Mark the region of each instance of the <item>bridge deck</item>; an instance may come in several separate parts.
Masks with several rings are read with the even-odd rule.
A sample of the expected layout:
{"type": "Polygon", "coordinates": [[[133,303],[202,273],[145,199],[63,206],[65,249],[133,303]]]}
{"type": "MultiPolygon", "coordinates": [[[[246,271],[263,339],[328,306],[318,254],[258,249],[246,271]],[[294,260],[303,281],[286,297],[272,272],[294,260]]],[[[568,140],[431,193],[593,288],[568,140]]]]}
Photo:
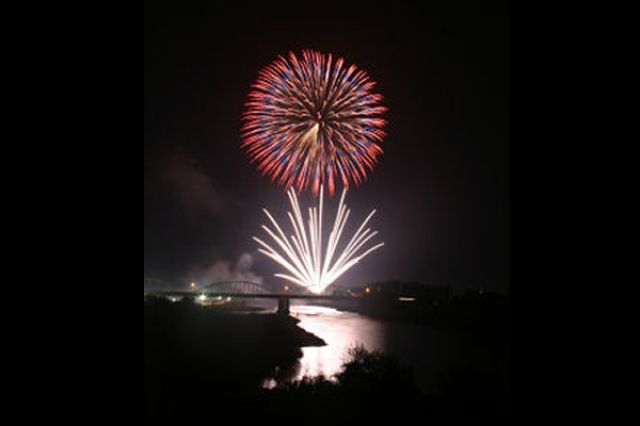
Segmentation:
{"type": "Polygon", "coordinates": [[[196,297],[201,295],[205,295],[208,297],[216,297],[249,298],[282,299],[280,298],[297,299],[326,300],[353,300],[359,298],[352,296],[328,295],[298,294],[285,293],[275,294],[270,293],[264,294],[257,294],[235,293],[226,292],[204,291],[196,291],[192,292],[180,291],[158,291],[154,292],[145,292],[145,296],[192,296],[196,297]]]}

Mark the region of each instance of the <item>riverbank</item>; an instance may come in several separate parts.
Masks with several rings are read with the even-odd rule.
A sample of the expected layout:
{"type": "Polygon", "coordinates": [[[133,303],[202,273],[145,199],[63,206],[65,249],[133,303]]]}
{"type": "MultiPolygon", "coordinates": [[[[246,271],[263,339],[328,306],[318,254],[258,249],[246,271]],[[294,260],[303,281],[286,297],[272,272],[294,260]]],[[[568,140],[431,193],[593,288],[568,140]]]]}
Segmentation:
{"type": "Polygon", "coordinates": [[[505,361],[500,369],[464,363],[457,366],[440,364],[439,359],[449,359],[457,354],[468,354],[470,360],[481,356],[465,346],[459,347],[426,327],[384,323],[355,314],[347,315],[323,308],[293,309],[301,320],[270,314],[232,313],[212,307],[206,308],[193,303],[156,300],[145,303],[145,418],[151,423],[159,421],[180,424],[215,424],[223,416],[243,420],[248,413],[255,413],[265,420],[285,424],[302,421],[309,424],[360,422],[369,415],[373,421],[387,415],[406,420],[417,417],[431,420],[430,424],[471,424],[480,417],[493,421],[504,417],[508,388],[505,361]],[[322,374],[334,361],[337,381],[328,381],[321,377],[294,382],[305,363],[319,366],[322,374]],[[383,350],[385,355],[362,352],[350,361],[343,358],[349,346],[359,341],[374,351],[383,350]],[[437,389],[420,390],[416,378],[421,380],[425,374],[438,377],[437,389]],[[278,387],[272,390],[263,389],[264,378],[277,377],[278,387]],[[326,343],[313,334],[327,338],[327,346],[311,347],[326,343]]]}
{"type": "Polygon", "coordinates": [[[179,418],[185,410],[199,405],[210,406],[212,401],[222,404],[236,404],[245,397],[250,398],[259,391],[264,378],[293,376],[304,346],[320,346],[326,344],[323,340],[297,326],[298,320],[271,314],[237,314],[203,307],[188,301],[174,303],[164,300],[151,300],[144,303],[144,362],[145,384],[145,413],[147,418],[179,418]]]}

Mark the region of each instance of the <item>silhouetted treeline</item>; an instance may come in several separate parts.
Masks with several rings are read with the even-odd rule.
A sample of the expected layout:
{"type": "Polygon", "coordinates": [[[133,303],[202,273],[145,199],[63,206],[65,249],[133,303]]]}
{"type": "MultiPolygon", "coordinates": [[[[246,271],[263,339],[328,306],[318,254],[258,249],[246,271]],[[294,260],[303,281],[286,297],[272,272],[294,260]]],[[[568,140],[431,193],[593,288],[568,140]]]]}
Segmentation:
{"type": "Polygon", "coordinates": [[[506,338],[509,320],[509,295],[476,291],[467,291],[464,295],[451,296],[448,287],[430,287],[415,283],[395,282],[394,286],[385,288],[383,284],[370,286],[370,291],[366,293],[354,303],[340,305],[340,309],[350,310],[376,318],[391,320],[425,323],[431,326],[476,334],[487,335],[498,338],[506,338]]]}
{"type": "Polygon", "coordinates": [[[389,280],[387,281],[371,283],[364,287],[371,289],[371,295],[394,296],[398,297],[403,296],[408,296],[440,303],[447,301],[452,295],[451,287],[446,285],[433,285],[416,282],[410,282],[398,280],[389,280]]]}
{"type": "Polygon", "coordinates": [[[508,385],[506,376],[482,373],[472,368],[447,372],[439,377],[439,393],[435,395],[422,395],[416,386],[411,369],[399,363],[394,357],[378,352],[369,352],[360,346],[351,350],[341,372],[332,381],[323,377],[309,378],[283,385],[273,390],[263,392],[262,407],[266,407],[270,419],[278,420],[280,424],[292,424],[304,418],[303,424],[379,424],[383,421],[403,424],[450,425],[506,424],[507,415],[508,385]]]}

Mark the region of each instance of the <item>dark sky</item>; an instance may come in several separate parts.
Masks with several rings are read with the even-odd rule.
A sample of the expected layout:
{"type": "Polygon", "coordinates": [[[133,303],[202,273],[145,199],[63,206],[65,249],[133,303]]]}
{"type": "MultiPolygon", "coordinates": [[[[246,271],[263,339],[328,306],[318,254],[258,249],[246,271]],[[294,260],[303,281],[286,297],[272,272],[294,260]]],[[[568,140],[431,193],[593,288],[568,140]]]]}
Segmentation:
{"type": "Polygon", "coordinates": [[[386,246],[357,265],[340,280],[341,285],[359,285],[366,281],[397,279],[451,285],[457,290],[481,285],[490,290],[505,291],[509,285],[509,27],[506,5],[451,1],[435,6],[395,0],[380,6],[374,3],[322,2],[289,3],[263,2],[262,7],[243,2],[226,2],[188,11],[145,5],[144,42],[144,275],[183,285],[189,279],[214,279],[231,275],[275,281],[271,275],[279,269],[257,252],[251,235],[261,235],[262,206],[279,217],[287,210],[284,188],[273,185],[250,164],[240,148],[241,115],[248,90],[259,69],[269,64],[277,55],[308,48],[333,53],[367,71],[385,98],[389,123],[382,159],[365,184],[351,190],[346,198],[354,219],[364,218],[373,207],[379,210],[373,222],[386,246]]]}

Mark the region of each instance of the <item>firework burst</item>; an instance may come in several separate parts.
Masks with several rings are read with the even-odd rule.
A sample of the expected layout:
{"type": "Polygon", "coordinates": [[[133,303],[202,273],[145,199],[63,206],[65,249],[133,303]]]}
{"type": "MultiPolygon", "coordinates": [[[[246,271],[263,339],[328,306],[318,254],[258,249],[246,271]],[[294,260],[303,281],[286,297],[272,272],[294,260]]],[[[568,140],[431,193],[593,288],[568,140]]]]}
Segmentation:
{"type": "Polygon", "coordinates": [[[300,59],[291,51],[287,58],[280,56],[271,64],[262,70],[252,87],[243,117],[245,122],[242,128],[242,147],[261,172],[287,188],[296,187],[300,193],[311,185],[313,194],[317,195],[321,185],[326,185],[331,195],[335,192],[336,181],[341,181],[344,188],[348,188],[350,181],[358,185],[366,178],[368,170],[372,170],[383,151],[379,144],[387,134],[382,130],[387,122],[381,115],[388,109],[379,104],[383,96],[371,92],[375,84],[363,70],[358,70],[355,65],[347,66],[342,58],[335,60],[333,56],[310,50],[304,50],[300,59]]]}
{"type": "Polygon", "coordinates": [[[292,210],[287,213],[295,235],[287,236],[272,215],[266,209],[262,209],[275,229],[273,230],[262,224],[262,229],[274,240],[280,252],[257,237],[252,237],[262,247],[258,250],[285,268],[289,274],[275,274],[276,277],[282,278],[316,293],[321,293],[349,269],[370,253],[384,245],[380,243],[362,252],[363,248],[378,232],[365,227],[376,211],[371,211],[347,244],[340,248],[341,237],[350,212],[344,203],[346,188],[342,193],[335,218],[326,245],[323,245],[322,227],[323,217],[323,191],[321,186],[318,207],[308,208],[308,233],[305,227],[299,204],[294,189],[289,189],[288,194],[292,210]]]}

